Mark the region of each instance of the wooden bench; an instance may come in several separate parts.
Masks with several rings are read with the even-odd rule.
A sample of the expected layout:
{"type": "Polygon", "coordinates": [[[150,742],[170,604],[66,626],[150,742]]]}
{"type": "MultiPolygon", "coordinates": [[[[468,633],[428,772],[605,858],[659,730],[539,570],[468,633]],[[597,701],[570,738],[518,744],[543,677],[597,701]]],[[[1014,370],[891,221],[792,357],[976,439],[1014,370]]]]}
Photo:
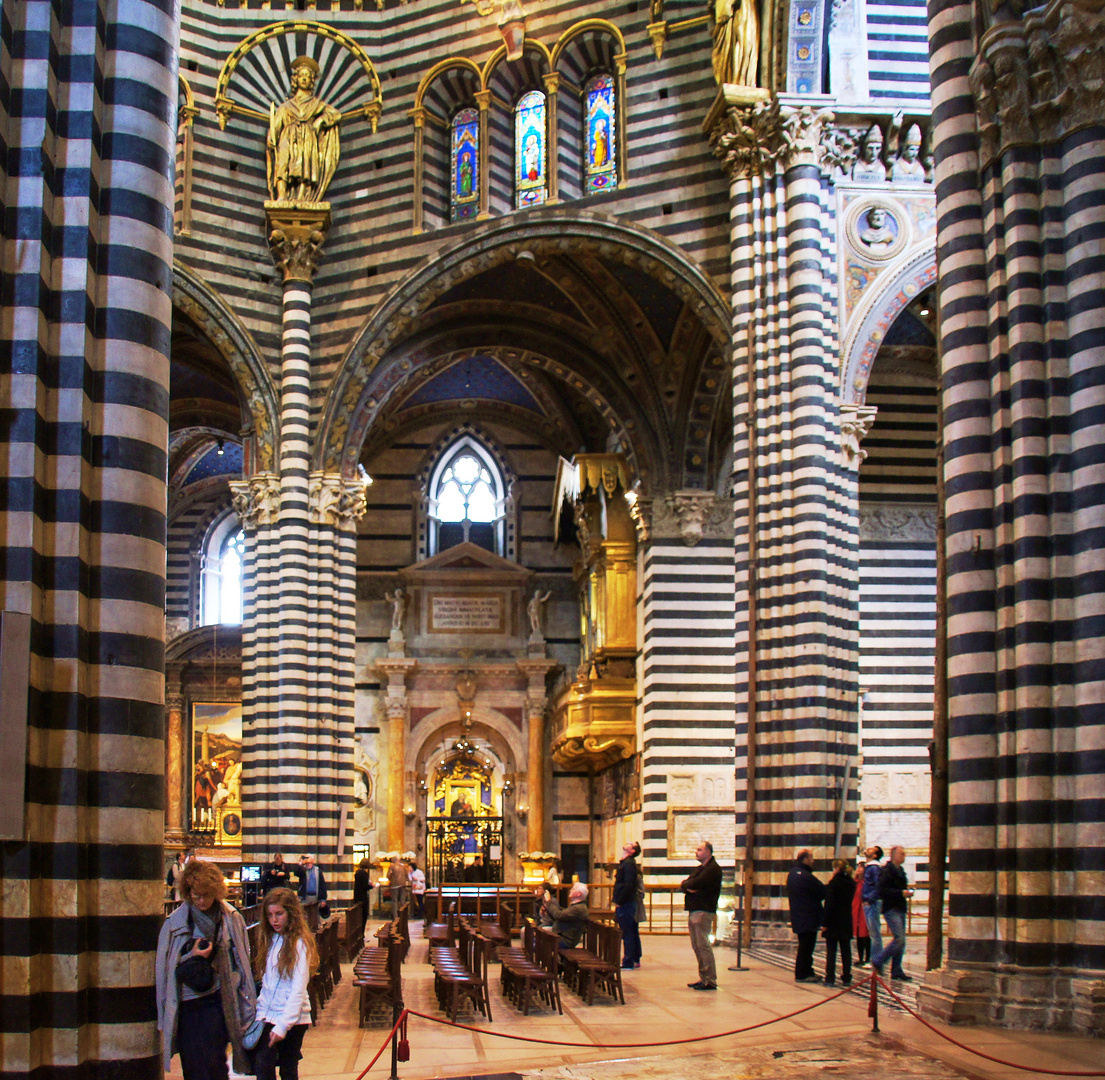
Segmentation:
{"type": "Polygon", "coordinates": [[[461,998],[470,998],[473,1006],[484,1014],[488,1021],[492,1020],[489,991],[488,962],[494,948],[487,939],[471,930],[462,920],[457,931],[457,946],[452,948],[443,946],[434,949],[431,961],[434,967],[434,985],[440,1008],[449,1014],[451,1021],[455,1023],[461,998]]]}
{"type": "Polygon", "coordinates": [[[625,1003],[621,974],[621,936],[617,926],[595,922],[589,919],[585,927],[581,945],[576,948],[561,950],[560,961],[566,980],[588,1005],[592,1004],[595,990],[600,988],[621,1002],[625,1003]]]}
{"type": "Polygon", "coordinates": [[[387,935],[378,946],[364,947],[354,966],[353,985],[359,988],[359,1026],[365,1026],[375,1005],[382,1004],[387,1007],[389,1021],[395,1005],[402,1006],[402,985],[401,981],[402,961],[401,943],[397,938],[387,935]]]}
{"type": "Polygon", "coordinates": [[[496,951],[501,962],[502,989],[504,997],[511,1001],[527,1016],[535,989],[550,1006],[555,1005],[559,1014],[563,1013],[559,992],[559,963],[560,957],[559,938],[553,931],[535,926],[530,920],[522,928],[522,947],[502,946],[496,951]]]}

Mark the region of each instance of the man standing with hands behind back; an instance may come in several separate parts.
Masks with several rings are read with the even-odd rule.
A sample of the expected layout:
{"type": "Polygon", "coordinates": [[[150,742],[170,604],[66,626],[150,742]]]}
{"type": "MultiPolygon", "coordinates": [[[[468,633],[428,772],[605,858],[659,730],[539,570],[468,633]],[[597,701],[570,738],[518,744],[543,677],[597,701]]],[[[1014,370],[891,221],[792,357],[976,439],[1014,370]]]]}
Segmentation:
{"type": "Polygon", "coordinates": [[[685,894],[685,908],[688,913],[688,927],[692,945],[699,967],[699,981],[687,984],[691,989],[715,992],[717,988],[716,968],[709,934],[716,910],[722,883],[721,868],[714,858],[712,844],[703,840],[694,853],[700,864],[679,886],[685,894]]]}

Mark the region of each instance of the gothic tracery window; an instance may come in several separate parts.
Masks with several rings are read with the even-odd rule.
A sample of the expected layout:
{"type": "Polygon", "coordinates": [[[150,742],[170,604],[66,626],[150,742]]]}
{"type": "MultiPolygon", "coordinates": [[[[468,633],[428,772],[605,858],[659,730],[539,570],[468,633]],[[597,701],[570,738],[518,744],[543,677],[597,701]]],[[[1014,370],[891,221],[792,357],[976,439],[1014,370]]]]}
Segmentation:
{"type": "Polygon", "coordinates": [[[584,86],[583,97],[585,113],[583,154],[585,179],[584,194],[606,190],[617,185],[616,140],[621,134],[616,130],[615,87],[613,76],[603,72],[593,76],[584,86]]]}
{"type": "Polygon", "coordinates": [[[505,495],[503,479],[490,455],[472,439],[464,438],[444,454],[432,476],[429,494],[429,520],[431,528],[431,551],[438,552],[465,541],[502,555],[505,512],[505,495]]]}
{"type": "Polygon", "coordinates": [[[236,518],[232,515],[211,532],[202,564],[202,621],[203,625],[220,624],[240,624],[242,620],[242,572],[245,553],[245,535],[236,518]]]}
{"type": "Polygon", "coordinates": [[[515,192],[516,206],[520,208],[545,203],[547,194],[546,97],[542,91],[531,90],[520,97],[515,109],[515,192]]]}

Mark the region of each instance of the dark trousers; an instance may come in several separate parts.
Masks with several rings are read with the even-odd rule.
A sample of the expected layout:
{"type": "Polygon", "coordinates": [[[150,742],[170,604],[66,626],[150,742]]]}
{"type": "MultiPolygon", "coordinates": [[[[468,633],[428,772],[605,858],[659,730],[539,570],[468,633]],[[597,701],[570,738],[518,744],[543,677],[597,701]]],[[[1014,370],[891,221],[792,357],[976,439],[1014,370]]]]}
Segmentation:
{"type": "Polygon", "coordinates": [[[621,931],[623,946],[623,966],[632,966],[640,962],[642,951],[638,924],[636,918],[636,901],[628,904],[617,905],[615,909],[616,920],[621,931]]]}
{"type": "Polygon", "coordinates": [[[302,1056],[301,1049],[304,1037],[309,1025],[305,1024],[290,1027],[285,1038],[273,1046],[269,1046],[269,1038],[274,1026],[270,1024],[266,1023],[254,1054],[254,1063],[257,1080],[276,1080],[278,1066],[281,1080],[299,1080],[298,1064],[302,1056]]]}
{"type": "Polygon", "coordinates": [[[856,938],[856,964],[862,964],[866,962],[870,959],[870,936],[856,938]]]}
{"type": "Polygon", "coordinates": [[[846,983],[851,982],[852,953],[851,953],[851,937],[840,937],[830,934],[826,936],[826,958],[825,979],[826,983],[831,984],[835,983],[835,974],[837,949],[839,942],[842,981],[846,983]]]}
{"type": "Polygon", "coordinates": [[[797,933],[798,946],[795,964],[795,979],[802,979],[814,975],[813,962],[813,955],[817,938],[817,931],[810,931],[809,933],[797,933]]]}
{"type": "Polygon", "coordinates": [[[177,1047],[185,1080],[228,1080],[227,1046],[230,1041],[222,1008],[221,994],[217,991],[204,997],[180,1003],[177,1024],[177,1047]]]}

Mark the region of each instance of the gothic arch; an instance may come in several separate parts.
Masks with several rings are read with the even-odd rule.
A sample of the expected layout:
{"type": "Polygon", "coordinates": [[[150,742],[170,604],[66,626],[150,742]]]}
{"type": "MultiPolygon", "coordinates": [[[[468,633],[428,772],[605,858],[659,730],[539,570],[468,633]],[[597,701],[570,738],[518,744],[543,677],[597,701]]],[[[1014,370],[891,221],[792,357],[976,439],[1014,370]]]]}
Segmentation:
{"type": "MultiPolygon", "coordinates": [[[[461,737],[460,708],[456,705],[446,705],[421,718],[411,731],[406,743],[406,760],[403,768],[407,775],[426,775],[431,760],[436,754],[435,748],[442,739],[449,741],[461,737]]],[[[526,755],[521,732],[506,716],[494,709],[477,704],[472,711],[471,735],[488,739],[506,772],[517,772],[526,755]]]]}
{"type": "Polygon", "coordinates": [[[594,253],[644,272],[661,283],[695,312],[723,358],[730,352],[731,314],[729,303],[705,271],[676,246],[642,226],[594,212],[562,212],[558,210],[495,223],[449,250],[429,257],[400,283],[359,330],[337,373],[321,421],[314,468],[340,471],[352,477],[369,427],[380,413],[382,402],[370,381],[383,373],[382,365],[395,362],[397,380],[412,369],[414,360],[392,356],[412,332],[412,326],[444,293],[471,277],[518,258],[519,254],[570,256],[574,253],[594,253]]]}
{"type": "Polygon", "coordinates": [[[185,314],[201,329],[225,360],[238,385],[240,395],[250,414],[250,430],[245,433],[253,448],[252,468],[243,469],[245,473],[275,470],[278,450],[279,414],[276,391],[266,364],[252,336],[233,311],[199,275],[178,262],[173,264],[172,304],[185,314]]]}
{"type": "Polygon", "coordinates": [[[863,300],[851,322],[851,327],[842,345],[842,382],[840,390],[841,402],[863,405],[873,363],[888,330],[902,310],[922,292],[936,281],[937,272],[935,239],[898,264],[863,300]]]}

